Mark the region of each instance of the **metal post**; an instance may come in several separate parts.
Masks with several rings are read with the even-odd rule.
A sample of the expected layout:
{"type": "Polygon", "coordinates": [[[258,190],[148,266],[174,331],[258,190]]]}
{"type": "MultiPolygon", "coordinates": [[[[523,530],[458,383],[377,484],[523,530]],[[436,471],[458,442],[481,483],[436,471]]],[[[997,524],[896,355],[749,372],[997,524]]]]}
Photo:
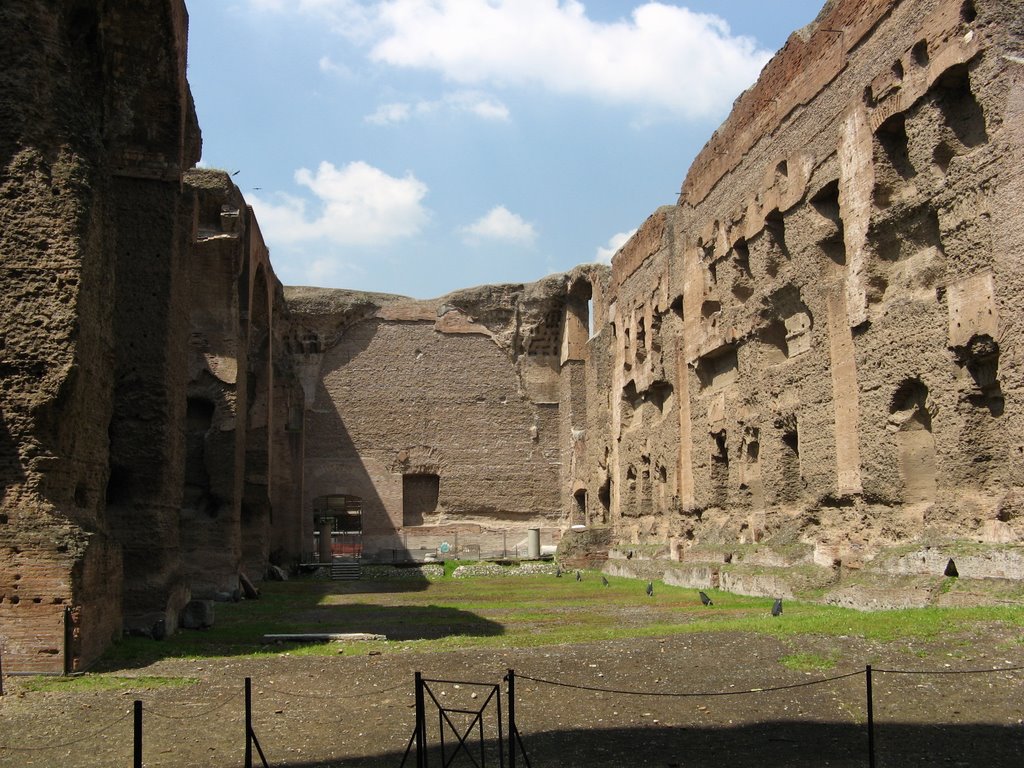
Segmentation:
{"type": "Polygon", "coordinates": [[[252,768],[252,729],[251,706],[251,677],[245,677],[245,745],[244,764],[245,768],[252,768]]]}
{"type": "Polygon", "coordinates": [[[515,718],[515,675],[514,670],[510,668],[507,673],[508,687],[508,742],[509,764],[510,768],[515,768],[516,763],[515,746],[515,733],[516,729],[515,718]]]}
{"type": "Polygon", "coordinates": [[[415,696],[416,718],[416,741],[417,755],[416,764],[417,768],[426,768],[426,729],[425,710],[422,675],[418,670],[415,674],[415,696]]]}
{"type": "Polygon", "coordinates": [[[868,751],[868,760],[869,768],[875,768],[874,726],[873,709],[872,674],[872,670],[871,665],[866,665],[866,686],[867,708],[868,751]]]}
{"type": "Polygon", "coordinates": [[[142,700],[134,700],[134,751],[133,768],[142,768],[143,764],[142,755],[142,700]]]}

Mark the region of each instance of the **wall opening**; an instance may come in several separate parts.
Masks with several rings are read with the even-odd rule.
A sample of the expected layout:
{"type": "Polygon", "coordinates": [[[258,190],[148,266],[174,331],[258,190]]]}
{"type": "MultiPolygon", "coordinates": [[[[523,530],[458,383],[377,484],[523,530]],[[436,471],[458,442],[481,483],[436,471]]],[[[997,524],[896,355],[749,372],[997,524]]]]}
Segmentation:
{"type": "Polygon", "coordinates": [[[637,391],[634,380],[630,380],[623,388],[621,399],[620,416],[621,429],[627,429],[631,427],[644,398],[637,391]]]}
{"type": "Polygon", "coordinates": [[[1000,349],[998,342],[987,334],[974,334],[965,345],[952,347],[958,365],[966,369],[974,385],[967,397],[968,402],[977,407],[988,407],[993,416],[1003,415],[1004,407],[1004,398],[998,376],[1000,349]]]}
{"type": "Polygon", "coordinates": [[[317,497],[313,500],[314,550],[322,562],[334,556],[357,557],[362,553],[362,498],[341,493],[317,497]]]}
{"type": "Polygon", "coordinates": [[[611,491],[612,483],[611,478],[606,476],[598,491],[598,500],[601,517],[599,522],[603,524],[607,524],[610,518],[611,498],[611,491]]]}
{"type": "Polygon", "coordinates": [[[783,260],[789,260],[790,254],[786,239],[786,231],[784,215],[778,209],[774,209],[765,216],[765,230],[768,235],[770,246],[766,267],[767,272],[773,277],[777,275],[778,269],[783,260]]]}
{"type": "Polygon", "coordinates": [[[735,381],[738,375],[738,365],[736,348],[731,345],[727,345],[699,358],[696,365],[696,372],[702,389],[716,389],[727,385],[735,381]]]}
{"type": "Polygon", "coordinates": [[[423,525],[425,516],[436,512],[439,498],[440,479],[438,474],[405,474],[403,478],[403,526],[416,526],[423,525]]]}
{"type": "Polygon", "coordinates": [[[903,484],[903,499],[905,503],[930,502],[936,498],[936,460],[934,439],[932,433],[932,421],[927,402],[929,388],[918,379],[910,379],[903,382],[894,393],[890,407],[890,424],[896,427],[897,460],[903,484]]]}
{"type": "Polygon", "coordinates": [[[587,280],[577,280],[571,287],[566,298],[564,340],[562,360],[585,360],[586,344],[593,334],[592,303],[592,286],[587,280]]]}
{"type": "Polygon", "coordinates": [[[778,496],[782,502],[795,502],[801,497],[803,488],[800,460],[800,445],[798,429],[795,416],[784,418],[780,437],[779,470],[781,485],[778,496]]]}
{"type": "Polygon", "coordinates": [[[899,113],[893,115],[883,122],[875,132],[874,151],[875,178],[874,201],[881,209],[887,207],[898,199],[910,180],[916,175],[916,171],[910,159],[905,115],[899,113]]]}
{"type": "Polygon", "coordinates": [[[945,136],[934,151],[941,169],[945,171],[952,156],[964,153],[973,148],[989,142],[983,109],[972,91],[967,65],[961,64],[950,68],[936,81],[933,88],[947,131],[952,136],[945,136]],[[944,162],[940,161],[945,154],[944,162]]]}
{"type": "Polygon", "coordinates": [[[749,247],[745,239],[741,237],[733,245],[731,262],[733,269],[731,292],[739,301],[744,302],[755,292],[750,264],[750,254],[749,247]]]}
{"type": "Polygon", "coordinates": [[[214,403],[205,398],[188,397],[186,408],[185,435],[185,473],[182,503],[183,507],[212,515],[217,513],[219,504],[210,493],[211,482],[206,462],[206,442],[207,434],[211,427],[215,411],[214,403]]]}
{"type": "Polygon", "coordinates": [[[712,442],[711,449],[711,497],[710,502],[712,506],[724,507],[728,500],[729,462],[727,431],[722,430],[711,433],[712,442]]]}
{"type": "Polygon", "coordinates": [[[640,510],[641,514],[650,514],[653,510],[652,492],[651,461],[650,456],[646,455],[641,455],[641,467],[639,497],[640,510]]]}
{"type": "Polygon", "coordinates": [[[635,516],[637,512],[637,470],[633,465],[629,465],[626,470],[625,483],[625,489],[626,493],[625,497],[620,499],[621,514],[628,516],[635,516]]]}
{"type": "Polygon", "coordinates": [[[647,401],[654,405],[659,413],[664,413],[665,409],[671,407],[671,399],[674,390],[672,384],[666,381],[654,381],[646,393],[646,397],[647,401]]]}
{"type": "Polygon", "coordinates": [[[573,525],[580,524],[584,525],[588,523],[587,494],[586,489],[578,489],[573,496],[574,502],[573,515],[571,523],[573,525]]]}
{"type": "Polygon", "coordinates": [[[821,237],[818,238],[818,243],[825,255],[837,265],[842,266],[846,264],[846,260],[843,221],[840,214],[838,180],[833,180],[821,188],[810,200],[813,209],[824,219],[821,237]]]}
{"type": "Polygon", "coordinates": [[[757,332],[757,338],[761,345],[761,349],[765,364],[772,365],[784,362],[788,357],[788,347],[786,339],[787,332],[783,321],[776,318],[762,327],[757,332]]]}

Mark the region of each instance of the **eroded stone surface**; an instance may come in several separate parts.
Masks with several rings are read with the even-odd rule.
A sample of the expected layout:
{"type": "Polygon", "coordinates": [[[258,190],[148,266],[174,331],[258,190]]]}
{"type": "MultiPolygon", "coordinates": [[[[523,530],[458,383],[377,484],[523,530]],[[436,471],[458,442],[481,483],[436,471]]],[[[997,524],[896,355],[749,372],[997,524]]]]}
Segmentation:
{"type": "Polygon", "coordinates": [[[814,591],[837,603],[876,607],[949,601],[940,585],[954,559],[960,576],[1012,596],[1022,574],[1024,436],[1019,322],[1024,290],[1024,67],[1024,7],[994,0],[833,0],[775,56],[692,164],[677,204],[654,211],[607,268],[591,265],[525,285],[482,286],[432,300],[279,285],[254,215],[225,172],[193,169],[201,142],[185,77],[187,16],[182,0],[79,2],[8,0],[0,8],[0,251],[6,290],[0,300],[0,644],[5,670],[58,672],[86,667],[121,631],[174,632],[191,599],[229,599],[276,567],[347,553],[395,557],[525,551],[554,544],[572,525],[592,531],[563,547],[568,556],[613,573],[786,597],[814,591]]]}

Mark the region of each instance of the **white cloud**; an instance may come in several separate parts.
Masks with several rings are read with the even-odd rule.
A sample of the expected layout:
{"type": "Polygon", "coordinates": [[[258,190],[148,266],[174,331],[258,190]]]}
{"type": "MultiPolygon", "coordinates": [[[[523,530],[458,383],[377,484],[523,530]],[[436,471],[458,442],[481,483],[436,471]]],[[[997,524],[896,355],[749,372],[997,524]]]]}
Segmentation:
{"type": "Polygon", "coordinates": [[[732,35],[726,22],[717,16],[692,12],[688,9],[651,1],[634,9],[629,18],[606,24],[588,19],[583,3],[569,0],[390,0],[376,4],[379,37],[371,50],[371,59],[395,66],[436,71],[451,81],[468,84],[539,86],[554,92],[580,95],[615,104],[634,104],[646,108],[660,108],[689,117],[708,117],[726,109],[737,93],[752,82],[770,54],[757,48],[753,39],[732,35]]]}
{"type": "Polygon", "coordinates": [[[325,55],[320,58],[318,64],[320,71],[324,73],[346,79],[352,79],[354,76],[351,70],[346,66],[335,61],[330,57],[325,55]]]}
{"type": "Polygon", "coordinates": [[[364,118],[365,122],[378,125],[388,125],[408,121],[412,114],[412,108],[411,104],[398,102],[380,105],[374,112],[364,118]]]}
{"type": "Polygon", "coordinates": [[[380,125],[389,125],[407,121],[415,115],[420,117],[446,110],[457,114],[467,113],[484,120],[503,122],[509,120],[509,110],[501,101],[485,94],[474,91],[459,91],[447,94],[438,100],[421,100],[414,102],[395,102],[381,105],[372,113],[364,118],[365,122],[380,125]]]}
{"type": "Polygon", "coordinates": [[[249,197],[267,241],[271,243],[291,243],[321,239],[338,245],[353,246],[383,245],[418,234],[430,216],[421,203],[429,188],[410,172],[401,178],[393,177],[380,170],[361,161],[352,162],[340,169],[325,161],[320,163],[315,173],[303,167],[295,173],[295,182],[308,188],[316,198],[319,211],[311,214],[306,199],[279,193],[273,201],[253,195],[249,197]]]}
{"type": "Polygon", "coordinates": [[[373,29],[376,12],[372,5],[368,7],[358,0],[248,0],[249,6],[253,11],[260,13],[298,13],[315,16],[335,32],[354,41],[369,41],[373,29]]]}
{"type": "Polygon", "coordinates": [[[606,246],[599,246],[596,250],[596,262],[610,265],[612,258],[619,249],[636,233],[637,229],[634,229],[627,232],[623,232],[617,233],[611,236],[606,246]]]}
{"type": "Polygon", "coordinates": [[[727,110],[735,96],[752,82],[770,56],[752,38],[734,35],[722,17],[660,2],[647,2],[634,8],[628,17],[610,23],[591,20],[579,0],[381,0],[365,3],[349,0],[248,0],[256,10],[312,14],[346,38],[368,45],[371,60],[397,67],[433,71],[453,82],[469,85],[539,87],[556,93],[578,95],[617,105],[628,105],[689,118],[715,117],[727,110]]]}
{"type": "Polygon", "coordinates": [[[484,120],[505,121],[509,120],[509,111],[506,105],[499,100],[487,95],[472,91],[459,91],[445,96],[444,103],[450,108],[459,112],[468,112],[484,120]]]}
{"type": "Polygon", "coordinates": [[[502,205],[498,205],[471,225],[459,228],[465,241],[470,244],[474,244],[482,240],[496,240],[532,244],[536,237],[536,232],[532,224],[528,223],[517,214],[511,212],[502,205]]]}

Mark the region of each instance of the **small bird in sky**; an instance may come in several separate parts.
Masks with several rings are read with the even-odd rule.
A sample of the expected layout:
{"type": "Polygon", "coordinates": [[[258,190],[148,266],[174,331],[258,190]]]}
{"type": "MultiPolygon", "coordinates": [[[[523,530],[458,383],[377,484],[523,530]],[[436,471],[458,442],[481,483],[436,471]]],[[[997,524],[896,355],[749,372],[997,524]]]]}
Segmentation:
{"type": "Polygon", "coordinates": [[[780,616],[783,611],[782,600],[783,599],[779,598],[775,600],[771,610],[771,614],[774,618],[774,616],[780,616]]]}
{"type": "Polygon", "coordinates": [[[645,591],[648,597],[652,597],[654,590],[652,581],[649,581],[646,587],[645,591]]]}
{"type": "Polygon", "coordinates": [[[609,582],[606,577],[602,575],[601,579],[603,587],[607,587],[609,586],[609,582]]]}
{"type": "Polygon", "coordinates": [[[713,602],[709,596],[703,591],[699,591],[699,596],[701,601],[704,606],[712,606],[713,602]]]}
{"type": "Polygon", "coordinates": [[[578,569],[576,572],[576,581],[578,582],[582,581],[582,575],[581,573],[578,569]]]}

